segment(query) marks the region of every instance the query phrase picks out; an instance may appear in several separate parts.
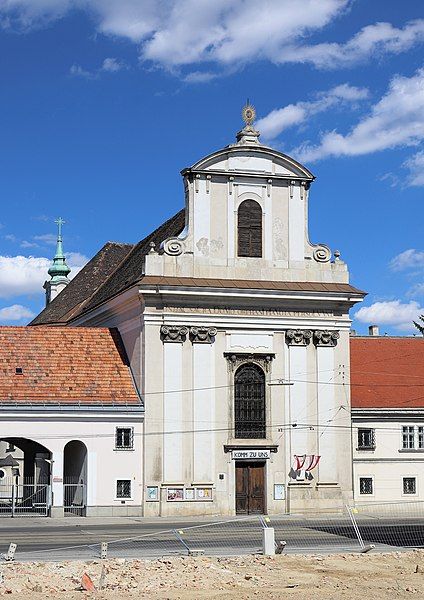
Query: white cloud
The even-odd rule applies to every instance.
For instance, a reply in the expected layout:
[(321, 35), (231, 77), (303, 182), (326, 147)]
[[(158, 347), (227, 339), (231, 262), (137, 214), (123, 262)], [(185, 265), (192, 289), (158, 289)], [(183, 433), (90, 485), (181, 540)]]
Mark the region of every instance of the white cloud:
[(408, 303), (403, 303), (398, 299), (393, 301), (388, 301), (376, 302), (370, 306), (361, 308), (355, 313), (355, 318), (360, 321), (368, 324), (387, 325), (406, 332), (414, 330), (413, 320), (418, 320), (419, 315), (424, 314), (424, 307), (421, 307), (418, 302), (412, 300)]
[(73, 64), (70, 69), (70, 73), (72, 76), (85, 78), (86, 79), (95, 79), (98, 75), (94, 72), (89, 71), (77, 64)]
[(401, 271), (409, 269), (424, 268), (424, 251), (420, 251), (415, 249), (408, 249), (394, 257), (389, 264), (390, 268), (395, 271)]
[(84, 255), (80, 253), (76, 252), (68, 252), (70, 253), (66, 253), (66, 261), (70, 268), (79, 270), (87, 263), (89, 259)]
[(369, 93), (367, 89), (355, 87), (348, 84), (341, 84), (325, 92), (320, 92), (316, 95), (316, 99), (312, 101), (306, 101), (288, 105), (282, 108), (273, 110), (267, 115), (259, 120), (256, 124), (264, 139), (271, 139), (280, 134), (283, 130), (307, 120), (313, 115), (328, 110), (333, 107), (339, 105), (356, 104), (357, 101), (367, 98)]
[(10, 306), (0, 309), (0, 323), (3, 324), (19, 321), (31, 319), (36, 315), (32, 311), (27, 308), (19, 304), (15, 304)]
[(46, 233), (48, 234), (37, 235), (33, 237), (33, 239), (49, 245), (56, 245), (57, 241), (57, 236), (56, 234)]
[(424, 69), (420, 69), (410, 78), (397, 75), (392, 80), (386, 94), (371, 109), (368, 115), (363, 118), (347, 135), (340, 134), (335, 131), (325, 133), (319, 145), (315, 146), (304, 145), (295, 152), (296, 156), (301, 160), (310, 162), (330, 156), (347, 156), (362, 155), (391, 148), (418, 145), (424, 138)]
[[(43, 293), (42, 287), (45, 280), (49, 278), (47, 271), (52, 263), (51, 259), (43, 257), (23, 256), (19, 255), (17, 256), (0, 256), (0, 298), (7, 298), (27, 294), (32, 294)], [(72, 270), (70, 277), (74, 277), (88, 260), (85, 256), (78, 253), (67, 253), (67, 261)]]
[(424, 283), (418, 283), (413, 286), (409, 289), (407, 293), (407, 297), (419, 297), (424, 296)]
[[(264, 59), (277, 63), (294, 62), (307, 62), (318, 68), (334, 68), (372, 59), (381, 54), (394, 54), (406, 51), (424, 39), (424, 20), (411, 21), (402, 28), (393, 27), (390, 23), (378, 23), (366, 26), (345, 43), (306, 44), (305, 39), (325, 27), (349, 8), (351, 0), (302, 0), (301, 10), (296, 0), (230, 0), (163, 0), (1, 0), (0, 5), (0, 27), (22, 31), (44, 26), (51, 21), (61, 18), (72, 9), (86, 11), (93, 18), (97, 31), (107, 35), (126, 38), (140, 45), (140, 57), (168, 67), (207, 62), (228, 66)], [(83, 75), (85, 70), (75, 64), (75, 74)]]
[[(49, 22), (62, 18), (70, 9), (86, 11), (93, 19), (98, 33), (125, 38), (140, 45), (140, 58), (171, 67), (207, 62), (228, 66), (265, 59), (277, 63), (309, 63), (318, 68), (335, 68), (373, 59), (380, 55), (404, 52), (424, 40), (424, 20), (418, 19), (397, 28), (388, 23), (378, 23), (367, 25), (346, 42), (314, 44), (305, 42), (314, 32), (319, 31), (348, 10), (351, 0), (302, 0), (301, 11), (298, 2), (291, 0), (230, 0), (173, 0), (17, 0), (3, 0), (0, 4), (0, 27), (21, 31), (46, 26)], [(74, 75), (84, 75), (87, 71), (75, 64)]]
[(92, 71), (85, 69), (79, 64), (73, 64), (70, 69), (70, 74), (77, 77), (81, 77), (87, 79), (98, 79), (101, 73), (115, 73), (123, 69), (128, 69), (127, 65), (122, 61), (117, 60), (119, 59), (109, 57), (104, 60), (101, 66), (97, 69)]
[(375, 24), (366, 26), (345, 43), (325, 43), (307, 46), (295, 46), (282, 49), (281, 56), (278, 62), (310, 63), (319, 68), (329, 69), (350, 66), (357, 63), (368, 60), (372, 57), (373, 61), (378, 55), (389, 54), (397, 54), (407, 51), (413, 46), (424, 41), (424, 19), (407, 22), (404, 28), (397, 28), (386, 22), (379, 22)]
[(16, 236), (13, 234), (6, 234), (5, 236), (4, 234), (4, 239), (11, 242), (16, 242), (17, 240)]
[(206, 71), (196, 71), (189, 73), (184, 77), (184, 81), (188, 83), (205, 83), (210, 81), (216, 78), (217, 74), (212, 72)]
[(126, 65), (122, 62), (115, 58), (105, 58), (102, 64), (101, 70), (107, 72), (116, 72), (126, 68)]
[(410, 186), (424, 186), (424, 151), (420, 151), (405, 161), (402, 166), (409, 170), (409, 175), (407, 178), (407, 184)]
[(30, 242), (26, 240), (23, 240), (20, 244), (21, 248), (31, 248), (38, 247), (38, 244), (34, 242)]

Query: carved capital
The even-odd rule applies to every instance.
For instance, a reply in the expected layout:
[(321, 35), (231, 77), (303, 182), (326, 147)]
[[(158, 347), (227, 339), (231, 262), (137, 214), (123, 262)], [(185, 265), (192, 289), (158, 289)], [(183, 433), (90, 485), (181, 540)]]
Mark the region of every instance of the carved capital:
[(287, 330), (285, 337), (286, 342), (289, 346), (302, 345), (304, 346), (309, 344), (312, 337), (312, 330)]
[(186, 337), (189, 331), (188, 327), (184, 326), (174, 326), (162, 325), (160, 330), (161, 338), (163, 342), (179, 343), (183, 343), (186, 339)]
[(213, 344), (214, 340), (218, 330), (214, 327), (190, 327), (190, 338), (193, 344), (196, 343)]
[(319, 330), (315, 330), (313, 336), (313, 341), (316, 346), (332, 347), (336, 346), (338, 340), (340, 336), (339, 331), (331, 331), (325, 330), (323, 331)]

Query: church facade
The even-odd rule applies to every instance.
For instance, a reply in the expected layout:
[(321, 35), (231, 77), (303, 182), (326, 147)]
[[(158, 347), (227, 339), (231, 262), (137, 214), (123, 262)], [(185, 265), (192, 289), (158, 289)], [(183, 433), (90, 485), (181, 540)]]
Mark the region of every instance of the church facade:
[(149, 516), (169, 515), (278, 513), (292, 511), (340, 509), (353, 498), (349, 370), (349, 309), (366, 295), (349, 284), (348, 268), (336, 251), (308, 240), (308, 202), (314, 177), (310, 171), (290, 157), (261, 144), (252, 121), (252, 108), (245, 108), (245, 126), (237, 135), (236, 142), (202, 159), (182, 172), (185, 194), (185, 208), (135, 246), (108, 243), (33, 322), (33, 326), (109, 327), (118, 329), (144, 406), (144, 416), (140, 459), (141, 495), (140, 513)]

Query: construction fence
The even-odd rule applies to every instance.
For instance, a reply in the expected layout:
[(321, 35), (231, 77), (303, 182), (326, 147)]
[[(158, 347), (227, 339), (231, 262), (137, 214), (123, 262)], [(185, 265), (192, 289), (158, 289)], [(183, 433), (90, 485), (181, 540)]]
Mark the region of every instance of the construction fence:
[[(43, 561), (88, 560), (102, 558), (126, 558), (149, 559), (167, 556), (198, 555), (219, 556), (232, 556), (253, 554), (294, 553), (300, 554), (364, 552), (371, 551), (390, 551), (424, 547), (424, 502), (409, 502), (400, 504), (364, 504), (357, 506), (347, 506), (344, 513), (303, 515), (255, 516), (223, 520), (188, 527), (167, 529), (125, 538), (115, 539), (112, 532), (104, 539), (94, 539), (92, 543), (44, 548), (36, 550), (18, 546), (11, 549), (12, 559), (20, 561)], [(7, 559), (7, 548), (3, 548), (3, 558)]]

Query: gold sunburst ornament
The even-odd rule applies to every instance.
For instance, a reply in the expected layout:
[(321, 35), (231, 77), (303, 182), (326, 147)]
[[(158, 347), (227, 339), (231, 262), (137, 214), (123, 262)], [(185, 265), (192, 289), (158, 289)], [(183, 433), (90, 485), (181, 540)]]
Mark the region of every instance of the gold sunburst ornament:
[(249, 103), (249, 101), (247, 101), (246, 105), (243, 107), (242, 112), (242, 116), (243, 120), (247, 126), (252, 126), (256, 116), (256, 112), (254, 106)]

